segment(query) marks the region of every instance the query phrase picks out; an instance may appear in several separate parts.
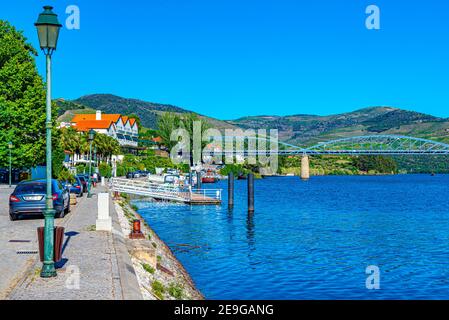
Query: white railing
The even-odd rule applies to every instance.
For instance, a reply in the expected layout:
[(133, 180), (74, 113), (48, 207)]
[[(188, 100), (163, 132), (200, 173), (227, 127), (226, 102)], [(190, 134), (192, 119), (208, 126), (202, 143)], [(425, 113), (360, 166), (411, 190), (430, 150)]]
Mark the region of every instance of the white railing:
[(217, 200), (221, 201), (222, 197), (222, 190), (220, 189), (192, 189), (190, 193), (190, 199), (193, 200), (204, 200), (204, 201), (212, 199), (213, 200)]
[(181, 188), (177, 186), (166, 184), (162, 184), (141, 180), (118, 178), (113, 178), (111, 182), (111, 191), (146, 196), (147, 196), (157, 199), (168, 200), (180, 202), (186, 202), (188, 203), (196, 201), (221, 201), (222, 197), (222, 189), (193, 189), (186, 187)]

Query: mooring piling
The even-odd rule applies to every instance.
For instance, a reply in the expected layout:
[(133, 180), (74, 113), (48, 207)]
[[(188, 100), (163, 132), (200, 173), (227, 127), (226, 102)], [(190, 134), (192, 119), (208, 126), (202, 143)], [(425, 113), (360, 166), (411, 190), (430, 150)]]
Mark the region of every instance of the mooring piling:
[(197, 175), (197, 189), (201, 189), (202, 186), (201, 173), (199, 170), (196, 175)]
[(229, 173), (228, 176), (228, 208), (233, 208), (234, 204), (234, 175), (233, 173)]
[(248, 212), (250, 213), (254, 212), (254, 174), (250, 173), (252, 174), (248, 174), (247, 180), (248, 182)]

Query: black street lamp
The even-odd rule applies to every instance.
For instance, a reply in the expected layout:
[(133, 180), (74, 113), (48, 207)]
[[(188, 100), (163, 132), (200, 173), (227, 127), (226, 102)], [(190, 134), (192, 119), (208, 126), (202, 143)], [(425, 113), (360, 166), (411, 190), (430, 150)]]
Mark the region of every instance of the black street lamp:
[(96, 132), (92, 129), (90, 129), (88, 133), (88, 140), (90, 144), (89, 151), (89, 172), (88, 189), (88, 193), (87, 197), (90, 198), (92, 197), (91, 191), (92, 179), (91, 177), (92, 173), (92, 143), (95, 137)]
[(9, 154), (9, 188), (11, 188), (12, 184), (12, 157), (11, 153), (13, 146), (12, 141), (8, 142)]
[(44, 260), (41, 273), (41, 277), (45, 278), (54, 277), (57, 275), (54, 264), (54, 222), (55, 210), (53, 209), (52, 186), (52, 147), (51, 134), (52, 126), (51, 93), (51, 55), (56, 50), (60, 29), (62, 26), (59, 22), (56, 14), (52, 12), (53, 7), (49, 6), (44, 6), (44, 10), (39, 16), (35, 25), (37, 29), (41, 49), (46, 56), (46, 76), (47, 80), (46, 111), (46, 182), (47, 186), (46, 203), (46, 207), (44, 213), (45, 220), (44, 229)]

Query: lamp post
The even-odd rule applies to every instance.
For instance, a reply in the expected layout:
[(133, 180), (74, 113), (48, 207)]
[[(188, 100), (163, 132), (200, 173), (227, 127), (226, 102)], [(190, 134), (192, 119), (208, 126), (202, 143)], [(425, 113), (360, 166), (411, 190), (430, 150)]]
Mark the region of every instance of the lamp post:
[(90, 144), (89, 151), (89, 172), (88, 189), (88, 193), (87, 198), (91, 198), (92, 196), (91, 192), (92, 178), (91, 179), (92, 171), (92, 143), (94, 139), (96, 131), (92, 129), (90, 129), (88, 135), (88, 140)]
[(12, 157), (11, 153), (13, 146), (12, 141), (8, 142), (9, 154), (9, 188), (11, 188), (12, 184)]
[(56, 49), (60, 29), (62, 26), (59, 22), (56, 14), (52, 12), (53, 7), (49, 6), (44, 6), (44, 10), (39, 16), (35, 25), (37, 29), (40, 46), (46, 57), (46, 77), (47, 81), (46, 108), (46, 185), (47, 189), (46, 200), (46, 207), (44, 211), (45, 222), (44, 227), (44, 260), (41, 272), (41, 277), (46, 278), (54, 277), (57, 275), (54, 264), (54, 220), (55, 210), (53, 209), (52, 186), (52, 155), (51, 132), (52, 128), (51, 107), (51, 58), (52, 54)]
[(94, 150), (94, 159), (95, 167), (98, 167), (97, 151), (97, 148), (95, 145)]

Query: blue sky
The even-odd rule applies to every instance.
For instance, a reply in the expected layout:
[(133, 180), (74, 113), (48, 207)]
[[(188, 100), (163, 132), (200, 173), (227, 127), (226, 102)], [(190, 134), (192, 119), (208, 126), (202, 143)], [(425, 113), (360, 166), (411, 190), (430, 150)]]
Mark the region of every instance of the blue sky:
[[(54, 56), (54, 97), (72, 99), (90, 93), (108, 93), (155, 102), (174, 104), (204, 114), (222, 119), (231, 119), (247, 115), (334, 114), (370, 106), (387, 105), (449, 118), (449, 2), (441, 0), (396, 1), (326, 0), (126, 0), (77, 0), (65, 1), (16, 0), (2, 3), (0, 18), (8, 20), (24, 33), (33, 45), (38, 46), (37, 36), (33, 25), (44, 4), (54, 5), (62, 23), (66, 20), (65, 8), (72, 4), (79, 6), (81, 13), (81, 30), (62, 30), (58, 50)], [(365, 8), (372, 3), (381, 9), (381, 30), (367, 30), (365, 26)], [(44, 59), (41, 54), (37, 59), (40, 72), (44, 72)]]

